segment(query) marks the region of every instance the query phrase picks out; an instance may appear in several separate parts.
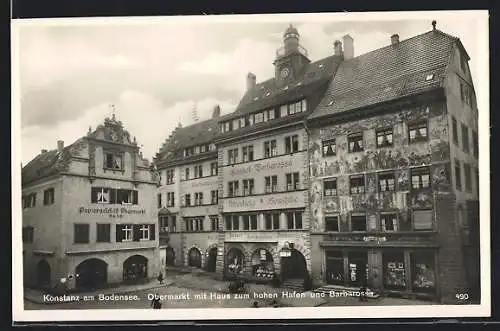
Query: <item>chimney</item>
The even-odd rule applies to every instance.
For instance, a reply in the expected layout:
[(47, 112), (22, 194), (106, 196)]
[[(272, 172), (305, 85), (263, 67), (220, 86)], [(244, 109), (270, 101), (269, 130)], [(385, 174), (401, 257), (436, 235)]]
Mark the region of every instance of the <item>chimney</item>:
[(60, 140), (58, 140), (57, 143), (57, 148), (59, 153), (62, 152), (62, 151), (64, 147), (64, 141)]
[(353, 39), (350, 35), (346, 35), (343, 37), (343, 41), (344, 51), (343, 49), (344, 55), (344, 60), (348, 60), (353, 58), (354, 56)]
[(256, 86), (256, 78), (255, 74), (254, 74), (250, 72), (247, 76), (246, 84), (247, 92)]
[(42, 149), (41, 152), (41, 154), (43, 154), (47, 152), (47, 149)]
[(342, 43), (338, 40), (337, 39), (334, 43), (334, 55), (338, 56), (342, 56), (343, 55), (342, 52)]
[(220, 105), (216, 105), (213, 110), (212, 117), (214, 119), (220, 117), (221, 110)]
[(391, 37), (391, 43), (393, 46), (398, 44), (399, 42), (399, 35), (397, 34), (393, 34)]

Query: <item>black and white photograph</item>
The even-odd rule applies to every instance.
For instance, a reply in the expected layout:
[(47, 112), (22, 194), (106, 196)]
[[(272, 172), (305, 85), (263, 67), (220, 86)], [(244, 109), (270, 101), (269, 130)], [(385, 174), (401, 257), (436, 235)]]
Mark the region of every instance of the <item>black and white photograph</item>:
[(433, 317), (484, 317), (490, 314), (489, 118), (488, 11), (438, 11), (434, 12), (400, 12), (41, 19), (12, 19), (13, 245), (13, 318), (18, 321), (267, 319)]

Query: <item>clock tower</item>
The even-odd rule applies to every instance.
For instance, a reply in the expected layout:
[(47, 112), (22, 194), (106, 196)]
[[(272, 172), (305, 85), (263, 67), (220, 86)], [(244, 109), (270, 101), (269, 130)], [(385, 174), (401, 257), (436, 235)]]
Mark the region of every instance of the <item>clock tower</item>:
[(308, 58), (307, 51), (299, 43), (299, 34), (297, 29), (291, 24), (286, 30), (283, 36), (283, 46), (276, 51), (276, 58), (274, 62), (275, 70), (275, 77), (277, 82), (285, 85), (289, 82), (296, 80), (303, 74), (303, 69), (311, 62)]

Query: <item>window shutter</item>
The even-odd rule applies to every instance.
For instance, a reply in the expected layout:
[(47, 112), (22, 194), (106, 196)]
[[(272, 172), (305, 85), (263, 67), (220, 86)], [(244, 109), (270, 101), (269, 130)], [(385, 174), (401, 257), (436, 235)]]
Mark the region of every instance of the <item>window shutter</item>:
[(140, 229), (140, 225), (134, 224), (133, 227), (133, 241), (140, 241), (140, 236), (141, 234)]
[(110, 200), (110, 204), (115, 204), (116, 202), (116, 198), (117, 190), (115, 189), (109, 189)]
[(91, 203), (97, 203), (97, 194), (98, 188), (96, 187), (92, 187), (91, 190)]
[(123, 225), (119, 224), (117, 224), (116, 227), (116, 242), (122, 242), (124, 238)]
[(149, 231), (150, 229), (150, 240), (155, 240), (155, 224), (150, 224)]
[(137, 205), (138, 203), (138, 192), (139, 191), (135, 190), (133, 192), (133, 204)]
[(432, 225), (432, 210), (417, 210), (413, 212), (413, 217), (414, 229), (417, 230), (431, 230), (433, 226)]

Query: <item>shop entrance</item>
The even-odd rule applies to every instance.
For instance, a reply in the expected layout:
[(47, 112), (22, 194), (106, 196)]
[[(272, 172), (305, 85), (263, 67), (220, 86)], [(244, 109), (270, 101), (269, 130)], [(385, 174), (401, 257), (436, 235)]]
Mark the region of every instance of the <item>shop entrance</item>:
[(84, 290), (103, 288), (107, 282), (107, 263), (100, 259), (93, 258), (84, 261), (77, 266), (75, 271), (77, 276), (75, 286), (79, 289), (86, 289)]
[(295, 249), (291, 249), (291, 255), (288, 257), (281, 257), (281, 268), (282, 276), (283, 280), (290, 279), (305, 279), (308, 274), (306, 262), (305, 258), (301, 252)]
[(142, 281), (147, 279), (148, 272), (147, 267), (148, 263), (148, 259), (141, 255), (134, 255), (125, 260), (123, 264), (123, 277), (124, 281), (130, 283), (134, 283)]
[(368, 265), (367, 267), (368, 259), (367, 252), (355, 251), (351, 251), (353, 252), (348, 252), (348, 280), (347, 282), (349, 286), (355, 287), (359, 287), (367, 284), (368, 272), (367, 274)]
[(342, 251), (326, 251), (326, 278), (327, 284), (338, 285), (344, 285), (344, 260)]
[(208, 257), (206, 266), (206, 270), (209, 272), (215, 272), (216, 270), (217, 250), (218, 252), (217, 247), (214, 247), (210, 249), (208, 253)]
[(201, 268), (202, 264), (201, 258), (201, 254), (199, 250), (193, 246), (188, 253), (188, 266), (192, 267)]
[(43, 259), (38, 262), (37, 267), (37, 278), (36, 276), (37, 285), (39, 288), (43, 288), (49, 286), (51, 281), (51, 269), (49, 263), (45, 260)]

